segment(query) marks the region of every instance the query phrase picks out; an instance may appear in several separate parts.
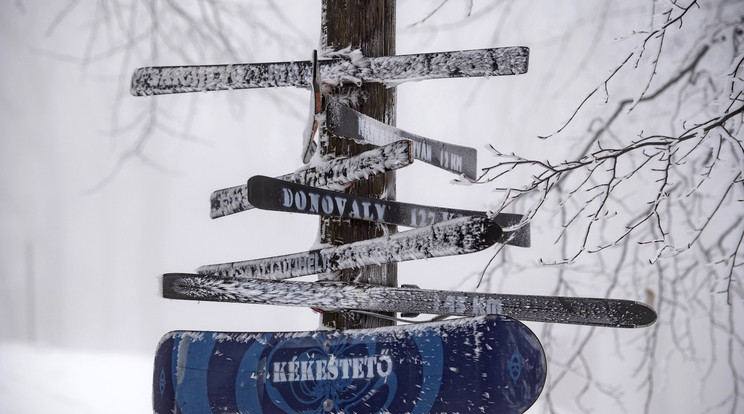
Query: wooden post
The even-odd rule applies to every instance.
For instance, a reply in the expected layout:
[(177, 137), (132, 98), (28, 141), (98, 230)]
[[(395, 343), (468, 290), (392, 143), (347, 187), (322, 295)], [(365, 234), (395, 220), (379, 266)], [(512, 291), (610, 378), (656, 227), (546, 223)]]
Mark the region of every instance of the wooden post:
[[(324, 43), (320, 47), (339, 50), (350, 46), (354, 49), (360, 49), (365, 57), (395, 55), (395, 0), (323, 0), (322, 37)], [(337, 245), (373, 238), (398, 231), (396, 227), (349, 219), (321, 218), (320, 229), (321, 242)], [(361, 91), (363, 98), (355, 109), (390, 125), (395, 125), (395, 88), (387, 88), (380, 84), (365, 84), (360, 87), (350, 87)], [(393, 286), (397, 285), (397, 264), (389, 264), (339, 272), (339, 280)], [(327, 312), (322, 315), (322, 323), (326, 326), (338, 329), (367, 328), (393, 325), (392, 321), (362, 314), (338, 313)], [(355, 182), (349, 193), (395, 200), (395, 171)], [(354, 155), (373, 147), (335, 136), (321, 130), (319, 147), (322, 155), (337, 156)], [(350, 90), (346, 89), (333, 92), (344, 93)]]

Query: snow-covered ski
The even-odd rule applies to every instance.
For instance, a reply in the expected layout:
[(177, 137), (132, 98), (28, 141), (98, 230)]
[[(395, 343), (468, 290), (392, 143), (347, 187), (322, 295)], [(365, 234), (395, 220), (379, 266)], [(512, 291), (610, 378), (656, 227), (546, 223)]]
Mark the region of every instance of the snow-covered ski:
[(302, 158), (303, 163), (308, 164), (316, 151), (317, 145), (313, 139), (319, 125), (318, 117), (322, 112), (321, 79), (317, 50), (314, 50), (312, 57), (312, 69), (310, 111), (308, 122), (303, 133)]
[(462, 217), (433, 225), (372, 239), (293, 254), (252, 260), (203, 266), (197, 269), (198, 273), (214, 276), (240, 278), (283, 279), (372, 265), (462, 254), (471, 253), (486, 249), (498, 241), (502, 234), (501, 228), (493, 221), (485, 217)]
[(414, 158), (442, 169), (458, 174), (463, 174), (474, 181), (477, 177), (477, 151), (473, 148), (438, 141), (413, 134), (378, 121), (374, 119), (337, 102), (330, 102), (326, 109), (326, 128), (335, 134), (355, 140), (370, 143), (378, 146), (401, 140), (410, 140), (414, 143), (413, 154)]
[[(469, 77), (482, 77), (521, 74), (527, 71), (529, 52), (528, 47), (505, 47), (499, 48), (403, 55), (379, 57), (364, 57), (353, 55), (346, 59), (319, 60), (322, 79), (326, 83), (336, 85), (353, 83), (358, 85), (369, 82), (382, 83), (391, 86), (404, 82), (431, 79)], [(146, 67), (135, 69), (132, 79), (131, 94), (137, 96), (223, 90), (277, 87), (310, 87), (312, 80), (312, 61), (297, 61), (292, 62), (179, 66)]]
[[(357, 155), (346, 158), (339, 158), (305, 167), (295, 172), (281, 176), (276, 178), (286, 181), (300, 183), (322, 188), (342, 188), (352, 182), (385, 172), (401, 168), (411, 164), (413, 160), (411, 153), (412, 147), (410, 141), (399, 141), (392, 144), (370, 150)], [(214, 191), (210, 198), (210, 217), (216, 218), (252, 209), (247, 197), (247, 185), (242, 185)]]
[(163, 297), (173, 299), (248, 303), (319, 308), (326, 310), (362, 310), (378, 312), (395, 312), (463, 316), (481, 316), (491, 314), (508, 316), (519, 320), (541, 322), (625, 328), (635, 328), (649, 326), (656, 321), (656, 312), (649, 306), (635, 301), (616, 299), (519, 295), (433, 290), (337, 282), (307, 282), (225, 278), (195, 274), (165, 274), (162, 279)]
[[(264, 176), (254, 176), (247, 181), (247, 196), (250, 204), (259, 209), (358, 219), (415, 228), (427, 226), (456, 218), (468, 216), (487, 216), (487, 212), (479, 211), (454, 209), (413, 204), (359, 196), (285, 181)], [(505, 231), (499, 242), (522, 247), (530, 247), (529, 225), (527, 224), (514, 231)], [(491, 217), (502, 229), (517, 225), (523, 216), (519, 214), (502, 213)]]

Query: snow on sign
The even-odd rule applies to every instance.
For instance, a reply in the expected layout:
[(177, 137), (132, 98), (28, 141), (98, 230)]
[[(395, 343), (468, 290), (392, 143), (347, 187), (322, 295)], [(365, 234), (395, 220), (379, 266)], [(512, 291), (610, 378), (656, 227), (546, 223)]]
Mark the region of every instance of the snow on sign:
[[(504, 47), (498, 48), (376, 57), (366, 57), (350, 54), (347, 59), (319, 60), (320, 76), (324, 82), (332, 85), (353, 84), (361, 85), (366, 82), (383, 83), (391, 87), (407, 81), (417, 81), (431, 79), (512, 75), (525, 73), (528, 67), (529, 47)], [(212, 65), (147, 67), (135, 69), (132, 79), (131, 94), (137, 96), (223, 90), (275, 87), (310, 87), (313, 79), (312, 61), (269, 63)]]
[(153, 372), (153, 406), (156, 413), (216, 412), (247, 413), (376, 413), (452, 413), (457, 412), (522, 413), (534, 403), (542, 391), (546, 376), (546, 359), (541, 344), (528, 328), (516, 320), (499, 316), (490, 316), (388, 328), (287, 333), (234, 333), (178, 331), (165, 334), (158, 347)]
[(650, 306), (631, 300), (598, 298), (542, 296), (418, 289), (407, 287), (400, 288), (365, 284), (326, 281), (314, 282), (217, 277), (210, 275), (173, 273), (162, 275), (162, 296), (171, 299), (261, 304), (280, 306), (309, 307), (331, 311), (344, 310), (362, 310), (376, 312), (393, 312), (461, 316), (480, 316), (496, 314), (527, 321), (621, 328), (639, 328), (649, 326), (657, 320), (657, 314)]
[(401, 140), (411, 140), (413, 144), (413, 157), (426, 163), (457, 174), (462, 174), (471, 179), (477, 179), (477, 151), (472, 148), (434, 140), (413, 134), (378, 121), (374, 119), (337, 102), (332, 102), (327, 105), (326, 126), (330, 131), (340, 136), (376, 145), (384, 145)]
[[(343, 188), (354, 181), (410, 165), (413, 161), (410, 141), (398, 141), (391, 144), (364, 152), (360, 154), (344, 158), (337, 158), (302, 168), (296, 172), (277, 177), (282, 180), (322, 188)], [(210, 217), (216, 218), (248, 210), (254, 207), (248, 202), (246, 185), (215, 190), (210, 197), (211, 206)]]
[[(247, 196), (250, 204), (260, 209), (346, 218), (351, 218), (416, 228), (431, 225), (456, 218), (468, 216), (488, 216), (486, 212), (419, 205), (353, 195), (285, 181), (258, 175), (248, 179)], [(504, 231), (499, 242), (522, 247), (530, 247), (529, 223), (513, 231)], [(523, 216), (518, 214), (500, 213), (491, 218), (502, 228), (519, 224)]]

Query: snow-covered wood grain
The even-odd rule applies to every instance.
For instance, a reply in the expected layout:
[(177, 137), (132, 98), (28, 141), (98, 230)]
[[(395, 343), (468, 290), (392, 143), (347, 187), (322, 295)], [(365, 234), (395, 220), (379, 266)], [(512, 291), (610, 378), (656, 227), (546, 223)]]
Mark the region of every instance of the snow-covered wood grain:
[(163, 278), (163, 297), (174, 299), (246, 303), (319, 308), (326, 310), (364, 310), (378, 312), (399, 312), (464, 316), (481, 316), (489, 314), (499, 314), (527, 321), (629, 328), (648, 326), (657, 319), (654, 310), (646, 305), (633, 301), (614, 299), (519, 295), (400, 288), (341, 282), (306, 282), (227, 278), (189, 274), (165, 274)]
[[(528, 47), (506, 47), (501, 48), (365, 58), (351, 60), (337, 59), (319, 61), (323, 83), (335, 85), (354, 83), (360, 85), (365, 82), (375, 82), (393, 86), (408, 81), (418, 81), (428, 79), (511, 75), (527, 72), (529, 51)], [(279, 87), (309, 87), (312, 79), (312, 62), (307, 61), (292, 62), (183, 66), (144, 67), (136, 69), (132, 77), (131, 92), (134, 96), (240, 89)]]
[(502, 236), (501, 228), (493, 221), (485, 217), (462, 217), (433, 225), (372, 239), (300, 253), (259, 259), (203, 266), (198, 269), (198, 273), (224, 277), (245, 278), (282, 279), (388, 263), (470, 253), (482, 250), (494, 244)]
[[(524, 216), (519, 214), (499, 213), (492, 217), (484, 211), (465, 210), (423, 205), (366, 197), (299, 184), (262, 176), (253, 176), (248, 181), (248, 201), (259, 209), (345, 218), (350, 218), (415, 228), (428, 226), (456, 218), (467, 216), (488, 216), (503, 228), (518, 225)], [(504, 231), (499, 242), (522, 247), (530, 247), (529, 224), (512, 231)]]

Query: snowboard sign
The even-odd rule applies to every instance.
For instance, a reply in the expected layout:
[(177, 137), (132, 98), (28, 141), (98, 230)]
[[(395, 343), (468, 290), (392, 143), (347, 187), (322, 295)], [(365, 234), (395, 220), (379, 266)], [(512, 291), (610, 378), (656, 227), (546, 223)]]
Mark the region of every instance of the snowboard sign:
[(451, 413), (457, 412), (522, 413), (532, 405), (541, 393), (546, 377), (546, 359), (540, 342), (528, 328), (516, 320), (499, 316), (490, 316), (388, 328), (288, 333), (233, 333), (177, 331), (166, 334), (158, 345), (153, 374), (153, 405), (155, 413)]

